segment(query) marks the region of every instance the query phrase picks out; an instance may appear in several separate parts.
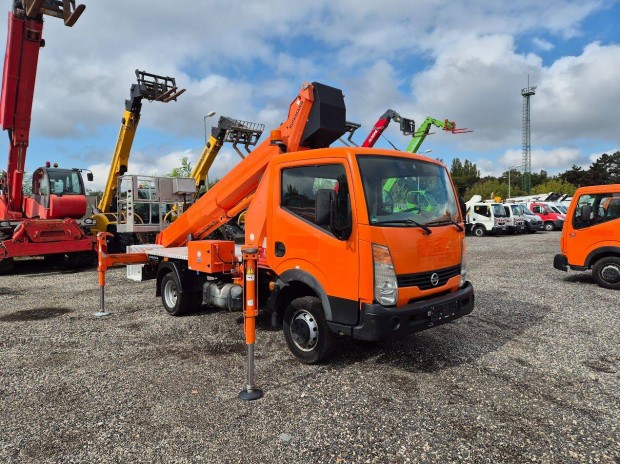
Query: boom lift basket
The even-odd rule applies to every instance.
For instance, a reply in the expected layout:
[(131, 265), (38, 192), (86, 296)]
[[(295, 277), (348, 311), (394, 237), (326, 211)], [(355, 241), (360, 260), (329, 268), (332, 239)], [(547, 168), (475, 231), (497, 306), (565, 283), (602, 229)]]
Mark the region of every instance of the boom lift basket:
[(250, 153), (249, 147), (255, 145), (264, 131), (264, 124), (257, 123), (234, 119), (223, 116), (219, 120), (217, 126), (212, 128), (212, 136), (223, 143), (228, 142), (232, 144), (236, 152), (243, 158), (245, 158), (237, 146), (239, 144), (243, 145), (248, 153)]
[(178, 89), (175, 78), (156, 75), (142, 71), (136, 70), (137, 84), (132, 85), (131, 90), (131, 96), (132, 100), (137, 97), (143, 97), (150, 101), (160, 101), (166, 103), (177, 99), (187, 89)]

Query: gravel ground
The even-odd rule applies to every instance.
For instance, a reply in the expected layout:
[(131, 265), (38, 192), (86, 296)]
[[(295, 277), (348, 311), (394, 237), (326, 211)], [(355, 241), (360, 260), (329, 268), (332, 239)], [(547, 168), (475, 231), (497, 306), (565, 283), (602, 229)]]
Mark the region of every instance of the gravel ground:
[(244, 346), (238, 313), (206, 311), (182, 318), (167, 317), (154, 293), (154, 282), (136, 283), (124, 279), (124, 268), (108, 272), (107, 307), (114, 315), (103, 319), (92, 317), (99, 303), (95, 271), (42, 273), (40, 262), (22, 263), (17, 275), (0, 277), (0, 462), (123, 462), (179, 462), (346, 463), (353, 462), (598, 463), (620, 463), (620, 314), (619, 293), (597, 287), (587, 273), (562, 273), (552, 268), (552, 259), (558, 248), (559, 233), (541, 233), (531, 236), (468, 238), (468, 263), (476, 291), (476, 306), (471, 316), (390, 345), (360, 344), (344, 338), (333, 362), (318, 366), (302, 366), (288, 352), (281, 331), (260, 330), (257, 345), (257, 384), (265, 390), (265, 398), (248, 404), (236, 398), (244, 382)]

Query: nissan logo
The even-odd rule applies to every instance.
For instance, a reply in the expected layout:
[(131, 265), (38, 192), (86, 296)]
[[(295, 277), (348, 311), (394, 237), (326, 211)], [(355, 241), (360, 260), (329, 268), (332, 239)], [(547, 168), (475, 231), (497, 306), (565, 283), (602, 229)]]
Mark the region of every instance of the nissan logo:
[(430, 278), (430, 281), (433, 286), (437, 286), (439, 282), (439, 277), (437, 273), (433, 273)]

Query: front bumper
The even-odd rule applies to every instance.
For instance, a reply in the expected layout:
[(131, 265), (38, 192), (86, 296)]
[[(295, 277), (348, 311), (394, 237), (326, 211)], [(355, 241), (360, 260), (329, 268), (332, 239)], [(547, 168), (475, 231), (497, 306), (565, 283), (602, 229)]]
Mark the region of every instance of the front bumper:
[(555, 269), (560, 270), (566, 272), (568, 271), (568, 262), (566, 256), (565, 256), (561, 254), (557, 254), (554, 256), (554, 260), (553, 264)]
[(544, 223), (541, 221), (535, 223), (530, 221), (529, 221), (526, 223), (526, 227), (530, 230), (539, 231), (543, 231), (544, 229)]
[(570, 269), (577, 271), (585, 271), (589, 268), (582, 266), (569, 264), (566, 256), (561, 254), (556, 254), (554, 257), (554, 262), (553, 264), (555, 269), (566, 272)]
[(333, 327), (338, 331), (350, 334), (353, 338), (372, 341), (385, 341), (405, 337), (411, 334), (449, 322), (471, 313), (474, 307), (474, 291), (472, 283), (468, 282), (456, 292), (425, 300), (411, 303), (399, 308), (387, 308), (378, 304), (366, 304), (362, 306), (360, 317), (360, 323), (356, 326), (343, 330), (343, 326)]

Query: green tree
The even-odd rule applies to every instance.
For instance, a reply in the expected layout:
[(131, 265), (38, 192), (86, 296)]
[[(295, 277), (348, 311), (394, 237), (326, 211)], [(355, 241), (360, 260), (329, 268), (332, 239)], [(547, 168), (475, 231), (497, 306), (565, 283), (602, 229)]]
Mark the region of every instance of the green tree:
[(584, 181), (585, 185), (600, 185), (616, 183), (620, 183), (620, 151), (616, 151), (613, 155), (603, 154), (595, 161), (591, 165), (589, 169), (584, 176)]
[(187, 156), (180, 159), (181, 163), (181, 166), (173, 168), (167, 175), (169, 177), (190, 177), (192, 170), (192, 166)]
[(558, 175), (558, 177), (564, 181), (572, 184), (578, 186), (584, 185), (586, 170), (585, 172), (581, 166), (573, 165), (570, 169)]
[(552, 192), (573, 195), (577, 187), (572, 184), (567, 182), (560, 178), (552, 178), (543, 183), (538, 185), (532, 189), (532, 194), (542, 194)]
[(459, 158), (453, 159), (450, 171), (453, 181), (458, 191), (460, 196), (464, 196), (468, 188), (472, 186), (480, 180), (480, 172), (477, 168), (476, 164), (466, 159), (463, 163)]

